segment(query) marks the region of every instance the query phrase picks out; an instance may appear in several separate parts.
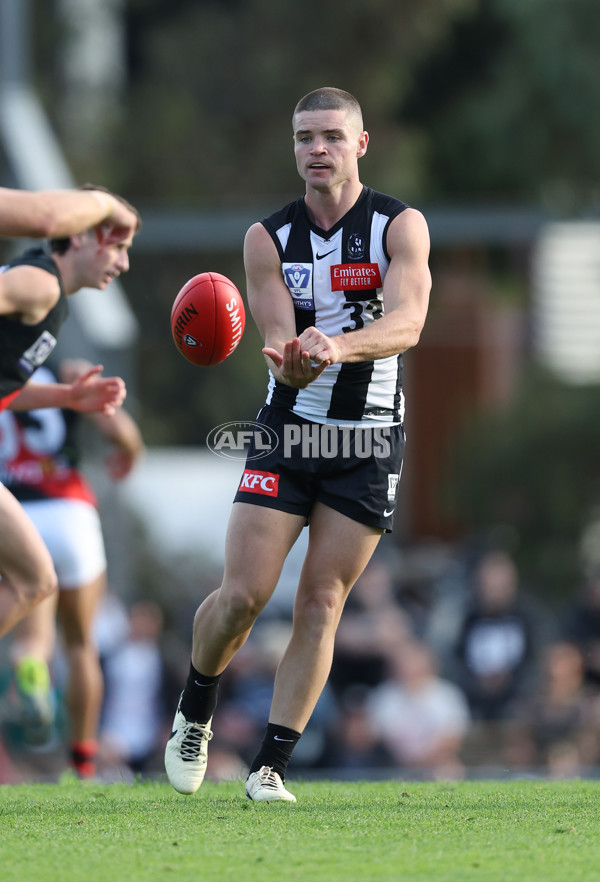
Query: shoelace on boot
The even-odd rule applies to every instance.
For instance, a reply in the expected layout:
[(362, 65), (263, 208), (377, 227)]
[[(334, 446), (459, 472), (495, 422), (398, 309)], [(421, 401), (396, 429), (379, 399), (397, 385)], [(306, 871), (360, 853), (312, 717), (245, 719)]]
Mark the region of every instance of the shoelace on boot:
[(271, 767), (263, 766), (258, 772), (260, 783), (268, 789), (278, 791), (280, 786), (276, 778), (276, 774)]
[(181, 756), (184, 761), (195, 761), (199, 755), (204, 741), (210, 741), (214, 734), (204, 725), (196, 723), (190, 723), (185, 728), (182, 734), (181, 743)]

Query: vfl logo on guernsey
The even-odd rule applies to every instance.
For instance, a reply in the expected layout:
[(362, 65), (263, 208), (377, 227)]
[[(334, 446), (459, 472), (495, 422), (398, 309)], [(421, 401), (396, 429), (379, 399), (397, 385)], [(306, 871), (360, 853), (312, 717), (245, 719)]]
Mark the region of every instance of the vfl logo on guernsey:
[(288, 263), (282, 263), (282, 269), (285, 282), (292, 296), (295, 306), (301, 309), (314, 309), (314, 304), (312, 290), (312, 264)]
[(56, 345), (58, 340), (48, 331), (45, 329), (31, 347), (26, 350), (19, 359), (19, 366), (28, 373), (30, 374), (46, 360)]
[(238, 490), (272, 496), (278, 496), (278, 489), (279, 475), (272, 473), (245, 469), (242, 476)]
[(349, 264), (338, 264), (331, 267), (331, 286), (333, 291), (366, 290), (370, 290), (378, 288), (382, 286), (381, 272), (378, 264), (374, 263), (353, 263)]

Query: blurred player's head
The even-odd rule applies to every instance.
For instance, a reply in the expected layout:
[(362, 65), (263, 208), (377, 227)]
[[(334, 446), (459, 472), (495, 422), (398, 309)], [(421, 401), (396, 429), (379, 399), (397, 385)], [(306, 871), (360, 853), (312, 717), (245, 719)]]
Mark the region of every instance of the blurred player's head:
[[(112, 235), (109, 225), (103, 224), (66, 238), (53, 239), (49, 241), (50, 251), (60, 271), (66, 293), (70, 295), (81, 288), (88, 287), (103, 290), (115, 279), (129, 270), (129, 251), (135, 235), (142, 225), (136, 210), (120, 197), (110, 193), (119, 201), (130, 209), (139, 220), (135, 230), (125, 228), (116, 236)], [(79, 189), (97, 189), (109, 192), (105, 189), (90, 184)]]

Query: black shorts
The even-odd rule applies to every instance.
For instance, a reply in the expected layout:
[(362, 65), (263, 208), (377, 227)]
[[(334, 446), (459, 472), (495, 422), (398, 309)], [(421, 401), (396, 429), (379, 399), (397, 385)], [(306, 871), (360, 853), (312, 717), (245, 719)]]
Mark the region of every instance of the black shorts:
[(277, 444), (265, 455), (263, 447), (257, 448), (255, 438), (250, 445), (243, 474), (234, 501), (251, 503), (303, 516), (308, 520), (314, 504), (318, 501), (361, 523), (391, 532), (404, 450), (404, 433), (402, 425), (386, 426), (370, 425), (358, 428), (323, 425), (306, 420), (287, 410), (266, 406), (258, 413), (257, 422), (270, 430), (270, 437), (277, 437)]

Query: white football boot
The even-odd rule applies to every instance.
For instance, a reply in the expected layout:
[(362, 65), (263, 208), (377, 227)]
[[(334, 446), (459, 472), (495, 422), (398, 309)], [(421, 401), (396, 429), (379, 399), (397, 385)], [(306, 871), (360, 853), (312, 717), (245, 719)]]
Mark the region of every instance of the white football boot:
[(248, 799), (255, 801), (264, 801), (268, 802), (279, 801), (283, 801), (296, 802), (296, 797), (286, 789), (279, 774), (275, 772), (270, 766), (262, 766), (258, 771), (250, 774), (246, 782), (246, 795)]
[(212, 739), (213, 734), (210, 728), (212, 718), (204, 724), (187, 721), (180, 709), (181, 700), (174, 718), (171, 736), (166, 744), (165, 755), (165, 766), (169, 781), (176, 790), (183, 794), (192, 794), (196, 792), (204, 779), (207, 763), (208, 742)]

